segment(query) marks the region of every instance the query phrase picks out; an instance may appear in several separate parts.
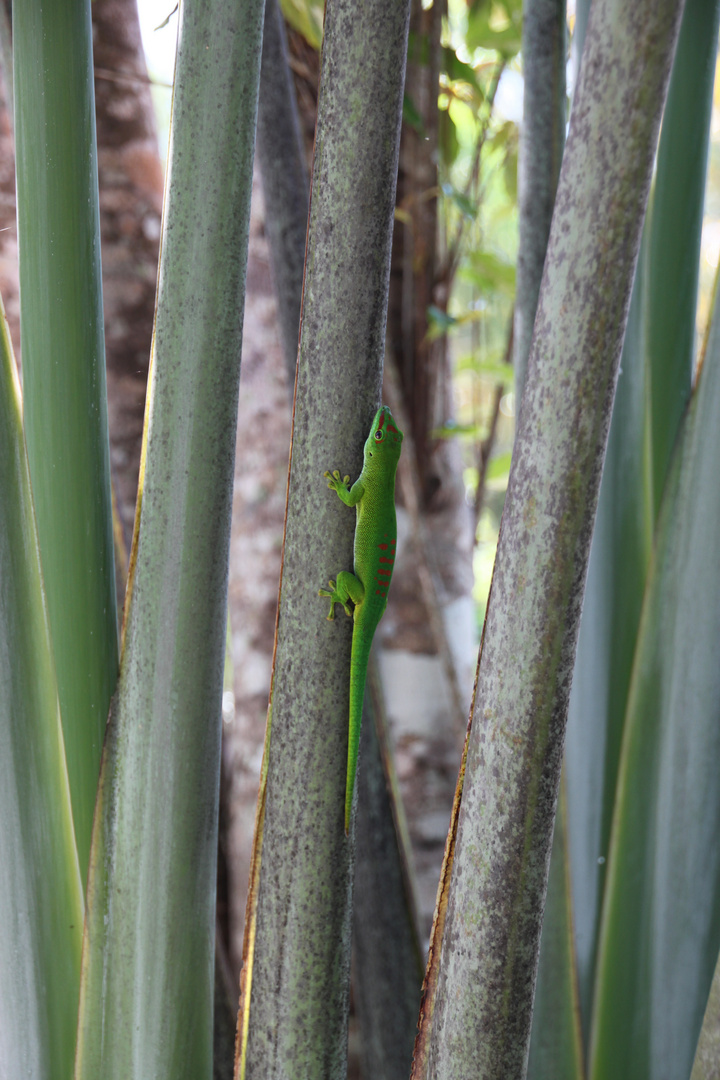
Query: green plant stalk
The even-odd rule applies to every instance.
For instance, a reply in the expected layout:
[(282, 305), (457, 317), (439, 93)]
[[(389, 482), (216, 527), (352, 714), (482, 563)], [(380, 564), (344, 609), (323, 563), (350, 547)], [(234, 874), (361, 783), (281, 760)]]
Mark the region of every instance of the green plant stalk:
[(576, 639), (602, 463), (656, 143), (682, 8), (681, 0), (645, 0), (630, 7), (619, 0), (597, 0), (593, 5), (558, 191), (482, 647), (437, 985), (427, 1016), (429, 1044), (416, 1059), (416, 1075), (442, 1080), (474, 1076), (485, 1080), (515, 1080), (525, 1072), (539, 940)]
[[(707, 138), (713, 81), (713, 43), (717, 37), (717, 4), (691, 0), (685, 6), (663, 122), (656, 171), (655, 187), (646, 219), (611, 426), (590, 562), (569, 711), (567, 745), (570, 848), (578, 948), (578, 973), (585, 1030), (589, 1038), (598, 933), (627, 700), (652, 538), (654, 507), (646, 457), (648, 382), (671, 386), (681, 373), (688, 393), (695, 328), (695, 300)], [(673, 406), (676, 411), (663, 446), (672, 445), (686, 398), (682, 393)], [(659, 341), (656, 319), (659, 310), (663, 330)], [(655, 461), (656, 468), (664, 475), (665, 463)], [(656, 437), (659, 416), (654, 415)]]
[(118, 666), (117, 627), (105, 377), (90, 0), (67, 4), (28, 0), (13, 7), (13, 29), (17, 197), (25, 432), (54, 655), (81, 873), (85, 880), (102, 745), (111, 695), (115, 689)]
[(687, 0), (662, 128), (653, 193), (648, 210), (647, 291), (643, 299), (649, 385), (649, 414), (653, 520), (657, 519), (672, 453), (690, 394), (693, 369), (699, 260), (710, 122), (717, 51), (719, 5), (716, 0)]
[(13, 68), (12, 47), (11, 9), (9, 4), (3, 4), (0, 8), (0, 58), (2, 65), (2, 74), (6, 99), (6, 106), (10, 115), (14, 116)]
[(716, 841), (720, 826), (720, 783), (717, 766), (720, 747), (716, 705), (720, 697), (720, 576), (717, 557), (720, 503), (716, 474), (720, 448), (720, 311), (717, 297), (705, 362), (674, 454), (663, 501), (641, 621), (626, 718), (600, 940), (590, 1061), (593, 1080), (624, 1076), (645, 1080), (689, 1076), (720, 946), (720, 855)]
[(518, 166), (518, 212), (519, 244), (514, 319), (514, 339), (513, 364), (516, 382), (516, 401), (521, 402), (555, 197), (565, 141), (566, 113), (566, 0), (523, 0), (522, 47), (524, 75), (523, 119)]
[(534, 1080), (582, 1080), (584, 1075), (581, 1027), (577, 984), (571, 886), (567, 848), (568, 830), (566, 784), (562, 775), (560, 785), (540, 948), (528, 1066), (528, 1076)]
[(624, 718), (651, 544), (648, 516), (649, 493), (645, 469), (645, 435), (646, 381), (643, 361), (642, 296), (644, 275), (643, 240), (632, 295), (595, 522), (569, 707), (566, 746), (568, 809), (568, 852), (571, 872), (578, 983), (586, 1049), (589, 1038), (598, 933)]
[(330, 625), (317, 593), (337, 567), (351, 567), (353, 520), (327, 488), (324, 470), (340, 467), (355, 478), (360, 472), (362, 450), (379, 400), (385, 341), (385, 322), (409, 5), (372, 0), (359, 6), (350, 0), (330, 0), (327, 6), (318, 111), (282, 575), (273, 675), (246, 929), (245, 964), (241, 993), (238, 1078), (302, 1077), (306, 1080), (344, 1080), (346, 1073), (350, 951), (352, 839), (346, 838), (343, 817), (347, 763), (351, 620), (343, 618)]
[[(566, 113), (566, 6), (563, 0), (525, 0), (523, 5), (522, 48), (524, 74), (524, 98), (518, 169), (519, 242), (514, 320), (514, 368), (516, 375), (516, 398), (519, 412), (565, 139)], [(528, 1073), (531, 1080), (576, 1078), (582, 1059), (572, 919), (572, 898), (565, 887), (569, 881), (566, 812), (557, 816), (551, 858), (533, 1014)]]
[[(623, 722), (650, 547), (648, 492), (645, 471), (645, 380), (642, 337), (643, 244), (638, 261), (622, 355), (595, 522), (569, 705), (565, 753), (568, 814), (562, 864), (552, 851), (545, 920), (554, 897), (564, 899), (561, 883), (568, 873), (573, 887), (565, 910), (574, 940), (575, 975), (569, 979), (563, 965), (569, 956), (560, 938), (560, 955), (541, 943), (532, 1035), (544, 1047), (544, 1058), (530, 1056), (529, 1077), (536, 1080), (535, 1065), (549, 1055), (552, 1031), (562, 1040), (564, 1026), (547, 1023), (542, 998), (547, 991), (556, 998), (564, 990), (578, 995), (586, 1046), (589, 1037), (598, 929)], [(575, 1000), (564, 1000), (565, 1011), (575, 1014)], [(575, 1064), (563, 1057), (572, 1071)], [(562, 913), (549, 913), (554, 920)]]
[(181, 11), (150, 388), (120, 678), (105, 745), (92, 848), (83, 959), (76, 1080), (177, 1080), (178, 1076), (206, 1080), (212, 1075), (212, 1020), (218, 797), (229, 546), (240, 355), (263, 12), (262, 2), (184, 0)]
[(4, 310), (0, 301), (0, 868), (0, 1076), (67, 1080), (72, 1070), (79, 986), (83, 899), (73, 824), (54, 669), (44, 597), (28, 469), (21, 424), (19, 388)]
[[(397, 785), (386, 785), (385, 771), (393, 769), (386, 731), (380, 751), (375, 727), (388, 723), (382, 711), (382, 693), (375, 665), (370, 660), (357, 783), (358, 788), (357, 849), (353, 913), (354, 976), (353, 991), (360, 1024), (364, 1073), (378, 1080), (406, 1080), (412, 1055), (423, 967), (412, 898), (412, 883), (394, 811), (398, 809)], [(277, 0), (266, 0), (258, 116), (257, 153), (262, 175), (268, 237), (284, 354), (291, 387), (295, 380), (309, 199), (308, 182), (294, 90), (287, 57), (284, 23)]]

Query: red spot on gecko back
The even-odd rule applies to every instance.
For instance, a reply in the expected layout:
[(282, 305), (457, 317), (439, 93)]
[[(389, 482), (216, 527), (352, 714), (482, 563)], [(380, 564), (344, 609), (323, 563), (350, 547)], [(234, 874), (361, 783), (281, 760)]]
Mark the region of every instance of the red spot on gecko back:
[(394, 562), (394, 556), (384, 557), (386, 556), (381, 556), (379, 560), (382, 563), (388, 563), (393, 564)]

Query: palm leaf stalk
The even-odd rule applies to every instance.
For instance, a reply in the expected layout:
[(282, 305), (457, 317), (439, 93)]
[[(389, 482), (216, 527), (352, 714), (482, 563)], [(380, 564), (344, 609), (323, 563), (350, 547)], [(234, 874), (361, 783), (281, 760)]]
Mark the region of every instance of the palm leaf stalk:
[[(448, 1080), (473, 1075), (487, 1079), (521, 1077), (525, 1069), (540, 932), (579, 617), (603, 457), (656, 143), (682, 9), (681, 2), (639, 3), (631, 9), (615, 0), (594, 3), (558, 191), (482, 646), (457, 831), (447, 905), (439, 905), (414, 1075)], [(609, 77), (610, 65), (625, 77)]]
[(4, 311), (0, 303), (0, 614), (0, 883), (0, 1075), (10, 1077), (34, 1076), (55, 1080), (67, 1080), (72, 1071), (79, 988), (82, 927), (84, 909), (49, 627), (45, 602), (28, 467), (22, 432), (20, 390)]
[(238, 1078), (281, 1075), (340, 1080), (346, 1076), (353, 842), (346, 837), (343, 816), (348, 745), (350, 621), (327, 622), (316, 593), (338, 566), (352, 566), (353, 520), (329, 499), (324, 470), (337, 467), (354, 476), (359, 475), (363, 446), (380, 396), (391, 241), (409, 11), (407, 2), (389, 5), (377, 0), (358, 6), (349, 0), (329, 0), (326, 13), (305, 274), (282, 575), (274, 663), (246, 925), (239, 1028)]
[(66, 5), (30, 0), (13, 8), (13, 49), (20, 296), (25, 431), (56, 671), (81, 873), (86, 876), (103, 737), (118, 670), (118, 653), (100, 256), (100, 236), (90, 0)]
[(137, 515), (129, 585), (120, 678), (105, 745), (93, 838), (84, 946), (76, 1079), (211, 1076), (216, 862), (222, 691), (225, 648), (228, 560), (240, 354), (263, 13), (261, 2), (207, 4), (185, 0), (181, 11), (157, 307)]

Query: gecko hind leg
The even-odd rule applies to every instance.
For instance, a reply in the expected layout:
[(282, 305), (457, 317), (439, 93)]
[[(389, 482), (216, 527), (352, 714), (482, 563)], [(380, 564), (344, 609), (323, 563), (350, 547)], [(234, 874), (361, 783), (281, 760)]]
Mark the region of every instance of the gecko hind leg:
[(345, 571), (338, 572), (337, 581), (329, 580), (330, 590), (323, 589), (319, 590), (319, 596), (330, 598), (330, 612), (327, 617), (329, 621), (336, 617), (334, 613), (335, 604), (341, 604), (348, 616), (353, 616), (353, 608), (349, 605), (356, 607), (364, 600), (365, 591), (361, 581), (352, 573)]

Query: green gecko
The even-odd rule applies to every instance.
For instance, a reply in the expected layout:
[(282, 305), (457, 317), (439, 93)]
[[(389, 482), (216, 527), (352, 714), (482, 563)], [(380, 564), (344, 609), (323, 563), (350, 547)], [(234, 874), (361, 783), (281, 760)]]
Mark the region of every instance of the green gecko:
[(348, 475), (341, 479), (339, 471), (323, 473), (330, 487), (348, 507), (355, 506), (357, 515), (354, 542), (354, 573), (339, 571), (336, 582), (329, 580), (330, 590), (321, 589), (318, 595), (330, 598), (329, 620), (333, 620), (335, 604), (339, 603), (353, 620), (350, 679), (348, 756), (345, 804), (345, 833), (349, 833), (368, 660), (374, 633), (386, 607), (396, 548), (395, 478), (403, 437), (386, 405), (377, 411), (364, 448), (364, 463), (360, 477), (350, 488)]

